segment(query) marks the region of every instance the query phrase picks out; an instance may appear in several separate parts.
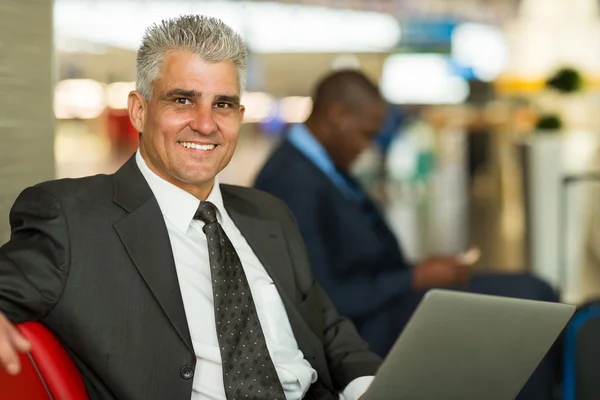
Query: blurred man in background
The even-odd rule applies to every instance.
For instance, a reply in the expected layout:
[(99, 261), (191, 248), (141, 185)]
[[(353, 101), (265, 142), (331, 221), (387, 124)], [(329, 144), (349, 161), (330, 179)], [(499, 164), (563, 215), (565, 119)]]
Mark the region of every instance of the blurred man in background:
[[(375, 85), (362, 73), (355, 71), (337, 71), (326, 77), (319, 83), (314, 94), (314, 108), (306, 123), (291, 126), (286, 138), (270, 157), (256, 179), (255, 186), (283, 199), (295, 215), (307, 245), (311, 263), (317, 278), (342, 314), (351, 318), (374, 351), (383, 356), (387, 353), (427, 290), (431, 288), (455, 288), (472, 292), (555, 302), (559, 299), (547, 284), (529, 275), (473, 275), (468, 260), (458, 256), (432, 258), (413, 266), (405, 258), (395, 236), (392, 232), (375, 204), (349, 173), (350, 166), (363, 150), (367, 149), (375, 139), (385, 118), (386, 104)], [(536, 372), (519, 398), (547, 400), (551, 398), (553, 370), (552, 362), (544, 362)]]

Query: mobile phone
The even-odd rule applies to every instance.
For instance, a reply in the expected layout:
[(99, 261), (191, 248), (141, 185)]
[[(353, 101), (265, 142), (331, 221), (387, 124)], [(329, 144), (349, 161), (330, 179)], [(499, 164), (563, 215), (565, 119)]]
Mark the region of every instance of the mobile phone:
[(465, 252), (464, 252), (458, 256), (461, 262), (468, 265), (472, 265), (474, 264), (480, 259), (481, 253), (480, 249), (476, 247), (472, 247), (472, 248)]

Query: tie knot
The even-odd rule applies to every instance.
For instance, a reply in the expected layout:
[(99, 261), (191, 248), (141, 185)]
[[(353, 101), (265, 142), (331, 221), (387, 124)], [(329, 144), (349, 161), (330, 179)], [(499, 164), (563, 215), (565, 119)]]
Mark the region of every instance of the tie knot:
[(217, 221), (217, 210), (216, 206), (212, 203), (207, 201), (201, 201), (199, 206), (193, 219), (198, 219), (202, 221), (207, 225)]

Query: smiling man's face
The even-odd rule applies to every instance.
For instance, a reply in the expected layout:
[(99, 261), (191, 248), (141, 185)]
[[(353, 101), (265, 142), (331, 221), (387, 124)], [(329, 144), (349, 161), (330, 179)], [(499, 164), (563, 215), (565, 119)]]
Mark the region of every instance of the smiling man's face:
[(152, 98), (147, 103), (135, 92), (130, 95), (130, 112), (134, 125), (142, 133), (140, 141), (140, 151), (148, 166), (158, 175), (164, 179), (201, 198), (206, 197), (212, 188), (215, 176), (230, 162), (236, 146), (239, 130), (243, 119), (244, 107), (240, 105), (240, 96), (237, 66), (231, 61), (225, 61), (210, 63), (191, 53), (183, 51), (171, 51), (165, 57), (161, 72), (152, 87)]

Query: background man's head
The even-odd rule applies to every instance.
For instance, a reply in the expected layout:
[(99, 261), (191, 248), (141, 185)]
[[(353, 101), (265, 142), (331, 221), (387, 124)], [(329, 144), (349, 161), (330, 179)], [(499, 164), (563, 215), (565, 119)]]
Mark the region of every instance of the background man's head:
[(362, 151), (369, 147), (380, 129), (385, 117), (387, 107), (379, 92), (378, 87), (362, 73), (355, 70), (344, 70), (335, 72), (327, 76), (318, 83), (313, 97), (314, 101), (313, 110), (307, 124), (318, 140), (322, 143), (337, 166), (343, 169), (348, 169)]
[(199, 16), (183, 16), (176, 19), (166, 20), (149, 28), (146, 32), (137, 55), (137, 78), (136, 91), (131, 93), (129, 99), (129, 109), (132, 123), (140, 133), (140, 150), (146, 162), (153, 171), (164, 179), (201, 198), (209, 194), (215, 177), (229, 162), (235, 149), (245, 107), (240, 105), (240, 97), (246, 82), (247, 50), (240, 36), (218, 19)]

